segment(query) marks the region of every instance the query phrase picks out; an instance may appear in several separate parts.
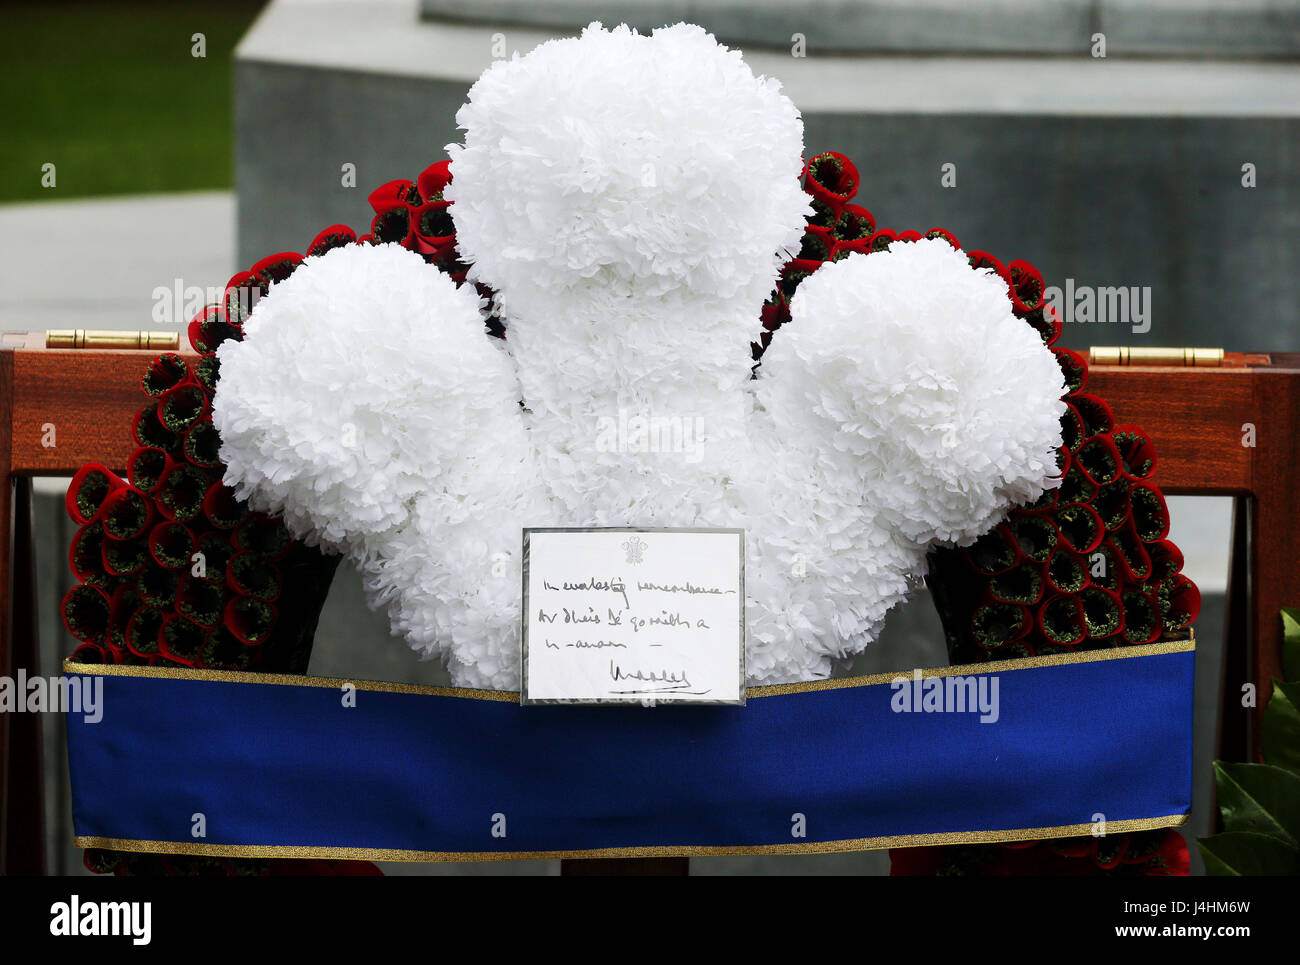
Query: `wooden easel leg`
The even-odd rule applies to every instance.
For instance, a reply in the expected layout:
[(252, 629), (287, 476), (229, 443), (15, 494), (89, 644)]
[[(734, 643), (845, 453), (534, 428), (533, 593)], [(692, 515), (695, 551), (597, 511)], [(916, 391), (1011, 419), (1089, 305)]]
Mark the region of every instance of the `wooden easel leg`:
[[(47, 714), (23, 713), (14, 715), (10, 723), (7, 787), (9, 829), (6, 836), (4, 860), (8, 875), (42, 875), (45, 871), (45, 834), (42, 720)], [(14, 480), (13, 503), (10, 658), (8, 674), (13, 678), (21, 667), (29, 680), (40, 673), (36, 592), (32, 482), (29, 477)]]
[(1242, 762), (1251, 760), (1250, 736), (1251, 718), (1242, 701), (1242, 685), (1253, 680), (1250, 656), (1251, 650), (1250, 562), (1251, 497), (1239, 496), (1234, 499), (1233, 508), (1225, 614), (1219, 724), (1216, 758), (1220, 760)]
[(1273, 679), (1284, 679), (1281, 657), (1282, 626), (1280, 609), (1300, 605), (1300, 517), (1295, 508), (1296, 493), (1300, 491), (1300, 380), (1294, 373), (1268, 371), (1256, 378), (1256, 394), (1262, 440), (1255, 451), (1253, 488), (1255, 497), (1251, 510), (1251, 550), (1250, 561), (1252, 658), (1249, 677), (1257, 686), (1257, 708), (1251, 717), (1251, 740), (1245, 760), (1261, 759), (1259, 732), (1265, 705), (1271, 697)]
[(561, 861), (561, 876), (689, 876), (689, 858), (681, 857), (660, 858), (569, 859)]
[[(7, 673), (11, 664), (12, 616), (11, 606), (13, 494), (11, 471), (12, 447), (13, 349), (0, 349), (0, 673)], [(0, 713), (0, 875), (7, 873), (5, 857), (9, 816), (8, 795), (8, 735), (10, 714)]]

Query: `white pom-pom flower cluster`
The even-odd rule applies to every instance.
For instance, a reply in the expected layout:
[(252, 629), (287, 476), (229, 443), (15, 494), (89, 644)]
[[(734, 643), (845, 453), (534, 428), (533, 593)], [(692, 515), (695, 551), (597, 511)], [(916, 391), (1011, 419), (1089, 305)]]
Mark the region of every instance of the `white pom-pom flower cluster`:
[(687, 289), (728, 301), (743, 293), (765, 297), (770, 279), (784, 261), (780, 252), (798, 244), (809, 203), (795, 179), (801, 167), (802, 127), (800, 116), (775, 79), (755, 77), (737, 52), (726, 49), (698, 26), (679, 24), (644, 36), (623, 26), (607, 31), (592, 23), (579, 37), (548, 41), (524, 57), (495, 62), (473, 86), (456, 120), (465, 133), (464, 144), (448, 146), (456, 175), (445, 196), (456, 203), (455, 217), (459, 250), (505, 296), (584, 289), (605, 297), (653, 298)]
[(809, 203), (799, 186), (802, 121), (774, 81), (760, 78), (699, 28), (680, 25), (646, 35), (591, 26), (579, 38), (552, 42), (485, 72), (459, 114), (465, 145), (453, 147), (452, 216), (472, 277), (494, 288), (508, 331), (504, 347), (485, 336), (478, 301), (414, 255), (388, 246), (347, 248), (307, 262), (256, 306), (242, 342), (223, 345), (214, 411), (229, 483), (256, 508), (283, 513), (295, 534), (348, 553), (361, 567), (370, 599), (419, 653), (444, 656), (460, 686), (517, 687), (520, 528), (547, 525), (740, 526), (748, 530), (748, 665), (751, 684), (820, 677), (875, 638), (885, 614), (916, 583), (930, 545), (975, 539), (1011, 507), (1053, 486), (1064, 385), (1054, 358), (1029, 327), (1013, 318), (1005, 285), (938, 240), (904, 244), (825, 267), (803, 283), (756, 381), (750, 379), (749, 343), (758, 337), (760, 305), (803, 231)]
[(1056, 451), (1043, 443), (1058, 438), (1065, 389), (1062, 371), (1035, 331), (1012, 314), (1005, 282), (990, 269), (972, 270), (965, 256), (942, 239), (893, 244), (886, 252), (855, 255), (820, 269), (800, 286), (791, 306), (792, 323), (765, 355), (759, 391), (778, 425), (797, 407), (799, 438), (848, 454), (846, 486), (872, 487), (872, 505), (895, 531), (918, 544), (972, 542), (1004, 516), (1008, 506), (1031, 501), (1056, 484)]
[(245, 326), (243, 342), (226, 342), (217, 350), (221, 374), (213, 411), (228, 482), (254, 509), (281, 514), (293, 535), (345, 554), (362, 568), (372, 606), (387, 605), (394, 629), (422, 651), (448, 653), (468, 686), (510, 681), (498, 668), (519, 582), (520, 526), (538, 517), (539, 494), (530, 446), (519, 416), (517, 380), (507, 355), (485, 333), (479, 299), (471, 286), (458, 289), (450, 279), (399, 245), (341, 248), (309, 259), (259, 302)]
[[(696, 26), (680, 24), (642, 36), (624, 26), (606, 31), (593, 24), (578, 37), (547, 42), (522, 58), (494, 63), (473, 86), (457, 117), (465, 144), (448, 146), (455, 178), (448, 187), (460, 250), (474, 277), (490, 284), (509, 327), (508, 348), (514, 355), (538, 444), (539, 462), (572, 525), (652, 525), (671, 516), (685, 526), (706, 523), (742, 444), (744, 393), (759, 307), (801, 237), (810, 204), (800, 186), (802, 119), (775, 80), (755, 76), (739, 56)], [(623, 427), (640, 418), (680, 435), (690, 460), (645, 452)]]
[(753, 421), (754, 434), (764, 436), (766, 491), (776, 507), (754, 515), (750, 528), (770, 563), (806, 559), (808, 579), (784, 578), (789, 593), (756, 595), (751, 611), (751, 662), (772, 663), (774, 677), (787, 676), (793, 612), (802, 626), (838, 628), (805, 639), (800, 674), (823, 677), (836, 659), (859, 651), (874, 638), (888, 610), (907, 596), (924, 572), (926, 553), (936, 544), (966, 545), (994, 526), (1010, 509), (1058, 485), (1056, 456), (1065, 389), (1062, 371), (1035, 331), (1012, 314), (1005, 283), (991, 271), (971, 269), (964, 255), (942, 240), (922, 240), (826, 265), (800, 284), (791, 306), (791, 318), (766, 351), (755, 390), (760, 408)]

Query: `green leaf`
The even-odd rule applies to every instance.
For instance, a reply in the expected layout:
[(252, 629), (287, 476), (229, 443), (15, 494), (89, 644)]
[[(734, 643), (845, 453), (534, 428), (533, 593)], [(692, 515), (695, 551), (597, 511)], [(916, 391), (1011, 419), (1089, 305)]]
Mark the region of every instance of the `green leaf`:
[(1214, 762), (1219, 804), (1223, 818), (1225, 830), (1229, 832), (1244, 831), (1267, 835), (1293, 847), (1300, 847), (1300, 776), (1280, 768), (1257, 764), (1229, 764)]
[(1300, 683), (1286, 683), (1275, 681), (1273, 695), (1265, 709), (1261, 729), (1261, 740), (1263, 756), (1266, 763), (1300, 774)]
[(1300, 875), (1300, 849), (1286, 845), (1269, 836), (1250, 832), (1228, 832), (1199, 840), (1198, 844), (1205, 862), (1207, 873), (1211, 875), (1280, 876)]
[(1300, 609), (1292, 608), (1282, 608), (1281, 613), (1283, 627), (1282, 662), (1284, 675), (1287, 680), (1293, 682), (1300, 681)]

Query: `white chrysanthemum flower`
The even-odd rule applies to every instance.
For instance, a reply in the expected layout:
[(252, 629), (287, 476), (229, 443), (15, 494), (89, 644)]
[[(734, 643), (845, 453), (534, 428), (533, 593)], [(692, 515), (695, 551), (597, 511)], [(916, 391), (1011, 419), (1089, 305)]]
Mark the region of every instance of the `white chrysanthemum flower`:
[(607, 31), (593, 23), (579, 37), (547, 41), (524, 57), (494, 62), (473, 86), (456, 120), (465, 133), (465, 145), (449, 145), (455, 176), (445, 195), (453, 201), (458, 247), (478, 274), (506, 296), (517, 290), (559, 293), (590, 287), (629, 298), (656, 297), (685, 289), (731, 301), (743, 292), (765, 296), (782, 261), (779, 252), (797, 245), (809, 204), (797, 181), (801, 167), (802, 122), (775, 79), (754, 76), (737, 51), (728, 50), (699, 26), (680, 24), (642, 36), (624, 25)]
[(791, 307), (792, 322), (765, 354), (760, 393), (777, 397), (776, 414), (797, 405), (802, 429), (852, 459), (846, 464), (854, 480), (866, 487), (871, 506), (898, 532), (923, 546), (936, 542), (967, 544), (992, 527), (1014, 505), (1029, 501), (1059, 484), (1056, 458), (1065, 390), (1063, 373), (1035, 331), (1012, 314), (1005, 282), (992, 271), (971, 269), (965, 256), (940, 239), (893, 244), (887, 252), (853, 256), (820, 269), (800, 286)]
[(547, 42), (523, 57), (493, 64), (474, 85), (457, 117), (465, 144), (449, 146), (454, 177), (448, 189), (460, 253), (498, 294), (541, 466), (564, 517), (572, 525), (724, 525), (726, 483), (743, 456), (751, 343), (759, 338), (759, 312), (783, 263), (802, 235), (810, 205), (800, 186), (802, 122), (775, 80), (755, 76), (742, 60), (699, 27), (681, 24), (641, 35), (624, 26), (606, 31), (593, 23), (580, 37)]
[(539, 491), (518, 403), (518, 386), (507, 354), (485, 334), (478, 296), (398, 245), (344, 247), (309, 259), (258, 303), (239, 342), (225, 342), (218, 351), (220, 378), (212, 407), (228, 484), (255, 509), (282, 514), (294, 535), (345, 553), (362, 567), (371, 604), (388, 606), (396, 629), (421, 653), (448, 652), (480, 666), (494, 684), (509, 687), (517, 681), (516, 638), (496, 631), (503, 622), (518, 618), (520, 528), (538, 515)]
[[(922, 240), (825, 266), (802, 283), (791, 305), (792, 319), (772, 340), (755, 386), (759, 406), (752, 434), (764, 444), (764, 510), (751, 514), (751, 533), (767, 566), (750, 600), (751, 676), (770, 682), (826, 675), (835, 659), (858, 653), (876, 636), (888, 610), (906, 597), (924, 573), (926, 552), (937, 543), (969, 543), (996, 524), (1011, 509), (1058, 485), (1056, 460), (1065, 388), (1060, 368), (1035, 331), (1012, 314), (1005, 283), (991, 272), (971, 268), (964, 255), (940, 240)], [(787, 561), (797, 556), (807, 574), (791, 575)]]

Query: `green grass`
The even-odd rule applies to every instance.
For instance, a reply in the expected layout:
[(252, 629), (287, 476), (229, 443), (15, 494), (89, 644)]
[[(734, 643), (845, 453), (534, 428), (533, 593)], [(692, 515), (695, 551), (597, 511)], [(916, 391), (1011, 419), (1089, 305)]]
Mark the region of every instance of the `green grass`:
[[(265, 0), (209, 0), (44, 2), (0, 5), (0, 123), (4, 138), (0, 156), (0, 202), (25, 201), (120, 194), (229, 188), (232, 183), (232, 52)], [(206, 36), (206, 58), (196, 58), (190, 53), (195, 32)], [(42, 187), (42, 165), (56, 165), (56, 187)]]

